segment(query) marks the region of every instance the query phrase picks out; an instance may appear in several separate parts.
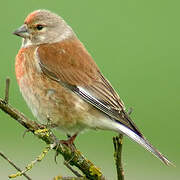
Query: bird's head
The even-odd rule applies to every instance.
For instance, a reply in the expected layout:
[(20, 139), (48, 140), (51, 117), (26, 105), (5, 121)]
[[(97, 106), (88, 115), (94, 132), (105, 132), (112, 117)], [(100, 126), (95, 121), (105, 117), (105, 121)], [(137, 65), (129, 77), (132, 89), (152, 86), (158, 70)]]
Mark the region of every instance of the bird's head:
[(15, 31), (12, 33), (23, 38), (23, 46), (26, 47), (32, 45), (36, 45), (48, 43), (52, 43), (59, 42), (63, 40), (74, 36), (75, 35), (72, 30), (70, 26), (68, 26), (66, 22), (59, 16), (58, 15), (47, 10), (36, 10), (28, 15), (25, 20), (23, 25), (20, 27)]

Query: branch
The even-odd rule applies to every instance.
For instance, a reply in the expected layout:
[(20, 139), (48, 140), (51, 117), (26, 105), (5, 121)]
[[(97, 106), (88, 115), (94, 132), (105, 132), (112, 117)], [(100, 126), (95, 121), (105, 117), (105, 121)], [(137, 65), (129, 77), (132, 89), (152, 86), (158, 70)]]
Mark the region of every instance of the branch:
[(60, 144), (56, 143), (59, 142), (56, 137), (51, 130), (48, 130), (48, 133), (42, 133), (40, 134), (36, 133), (37, 130), (46, 128), (42, 125), (37, 123), (36, 122), (29, 119), (23, 114), (9, 104), (6, 102), (8, 102), (8, 98), (9, 90), (8, 90), (9, 84), (7, 88), (7, 85), (6, 88), (5, 98), (4, 100), (0, 98), (0, 109), (2, 110), (27, 129), (29, 131), (49, 145), (54, 144), (56, 145), (52, 148), (55, 150), (63, 156), (65, 161), (69, 163), (71, 166), (75, 166), (85, 175), (87, 179), (94, 180), (105, 180), (105, 178), (100, 170), (90, 161), (83, 156), (81, 152), (76, 149), (73, 150), (65, 145), (66, 144)]
[(10, 78), (6, 78), (6, 82), (5, 95), (5, 96), (4, 100), (7, 104), (9, 100), (9, 92), (10, 82)]
[[(5, 160), (9, 162), (9, 164), (11, 164), (16, 170), (21, 171), (21, 169), (19, 168), (11, 161), (1, 152), (0, 151), (0, 156), (4, 158)], [(23, 176), (27, 178), (29, 180), (33, 180), (25, 173), (23, 173)]]
[[(120, 136), (113, 137), (114, 150), (115, 150), (114, 154), (115, 164), (116, 164), (117, 176), (118, 180), (124, 180), (124, 172), (122, 162), (122, 149), (123, 139), (123, 135), (121, 134), (118, 135)], [(133, 113), (133, 109), (131, 106), (128, 111), (128, 115), (131, 115), (132, 111)]]
[(118, 180), (124, 180), (124, 172), (122, 164), (122, 146), (123, 142), (122, 144), (123, 139), (123, 135), (121, 134), (118, 135), (120, 136), (113, 137), (114, 148), (115, 150), (114, 156), (116, 167)]
[(70, 170), (78, 177), (83, 177), (83, 176), (73, 169), (68, 163), (69, 162), (64, 161), (64, 165)]
[(87, 178), (83, 177), (66, 177), (58, 176), (53, 179), (54, 180), (89, 180)]

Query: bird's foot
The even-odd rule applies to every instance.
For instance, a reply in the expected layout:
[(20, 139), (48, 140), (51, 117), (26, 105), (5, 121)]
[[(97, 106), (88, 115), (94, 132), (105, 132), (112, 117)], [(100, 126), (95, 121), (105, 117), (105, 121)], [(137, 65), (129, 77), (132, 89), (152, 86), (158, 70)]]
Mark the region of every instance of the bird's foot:
[[(76, 148), (74, 143), (75, 137), (76, 139), (77, 134), (72, 135), (74, 136), (69, 136), (68, 134), (68, 139), (66, 140), (59, 140), (59, 141), (56, 145), (56, 149), (59, 149), (57, 148), (61, 145), (60, 144), (66, 145), (69, 149), (70, 147), (70, 150), (73, 152), (75, 152)], [(56, 153), (54, 159), (57, 164), (57, 158), (58, 154), (59, 154), (57, 150), (56, 151)]]
[(63, 144), (64, 144), (70, 148), (73, 146), (75, 146), (74, 143), (74, 141), (77, 136), (77, 134), (72, 135), (74, 136), (69, 136), (68, 134), (68, 139), (66, 140), (60, 140), (60, 143)]

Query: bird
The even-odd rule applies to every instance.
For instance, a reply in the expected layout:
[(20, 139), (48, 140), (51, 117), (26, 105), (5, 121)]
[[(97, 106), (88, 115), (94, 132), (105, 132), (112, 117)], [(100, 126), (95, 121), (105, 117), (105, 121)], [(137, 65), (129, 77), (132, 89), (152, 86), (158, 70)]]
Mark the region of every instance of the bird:
[(62, 132), (69, 135), (72, 142), (73, 142), (77, 135), (87, 129), (102, 130), (110, 130), (127, 136), (149, 151), (167, 165), (172, 163), (162, 154), (148, 141), (135, 124), (127, 113), (123, 102), (108, 80), (104, 76), (93, 59), (75, 33), (62, 17), (48, 10), (41, 9), (31, 12), (25, 19), (24, 24), (13, 32), (13, 34), (22, 37), (22, 44), (15, 61), (15, 68), (16, 78), (22, 95), (37, 121), (44, 123), (50, 122), (51, 125)]

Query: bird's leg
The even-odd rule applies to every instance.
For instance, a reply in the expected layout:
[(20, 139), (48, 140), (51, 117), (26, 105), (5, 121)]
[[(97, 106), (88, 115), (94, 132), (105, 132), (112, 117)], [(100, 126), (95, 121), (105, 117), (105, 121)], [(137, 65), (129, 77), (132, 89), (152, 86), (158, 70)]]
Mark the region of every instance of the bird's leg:
[[(60, 144), (64, 144), (69, 147), (72, 151), (72, 152), (75, 151), (76, 148), (74, 144), (74, 141), (77, 136), (77, 133), (72, 136), (68, 135), (67, 134), (68, 139), (66, 140), (59, 140), (59, 144), (58, 142), (57, 147), (58, 150), (58, 148)], [(57, 157), (59, 153), (58, 152), (57, 150), (56, 152), (54, 159), (57, 164)]]
[(62, 144), (66, 144), (65, 145), (71, 148), (75, 147), (74, 142), (75, 138), (77, 137), (77, 133), (72, 136), (68, 135), (67, 134), (68, 138), (67, 140), (60, 140), (61, 145)]

